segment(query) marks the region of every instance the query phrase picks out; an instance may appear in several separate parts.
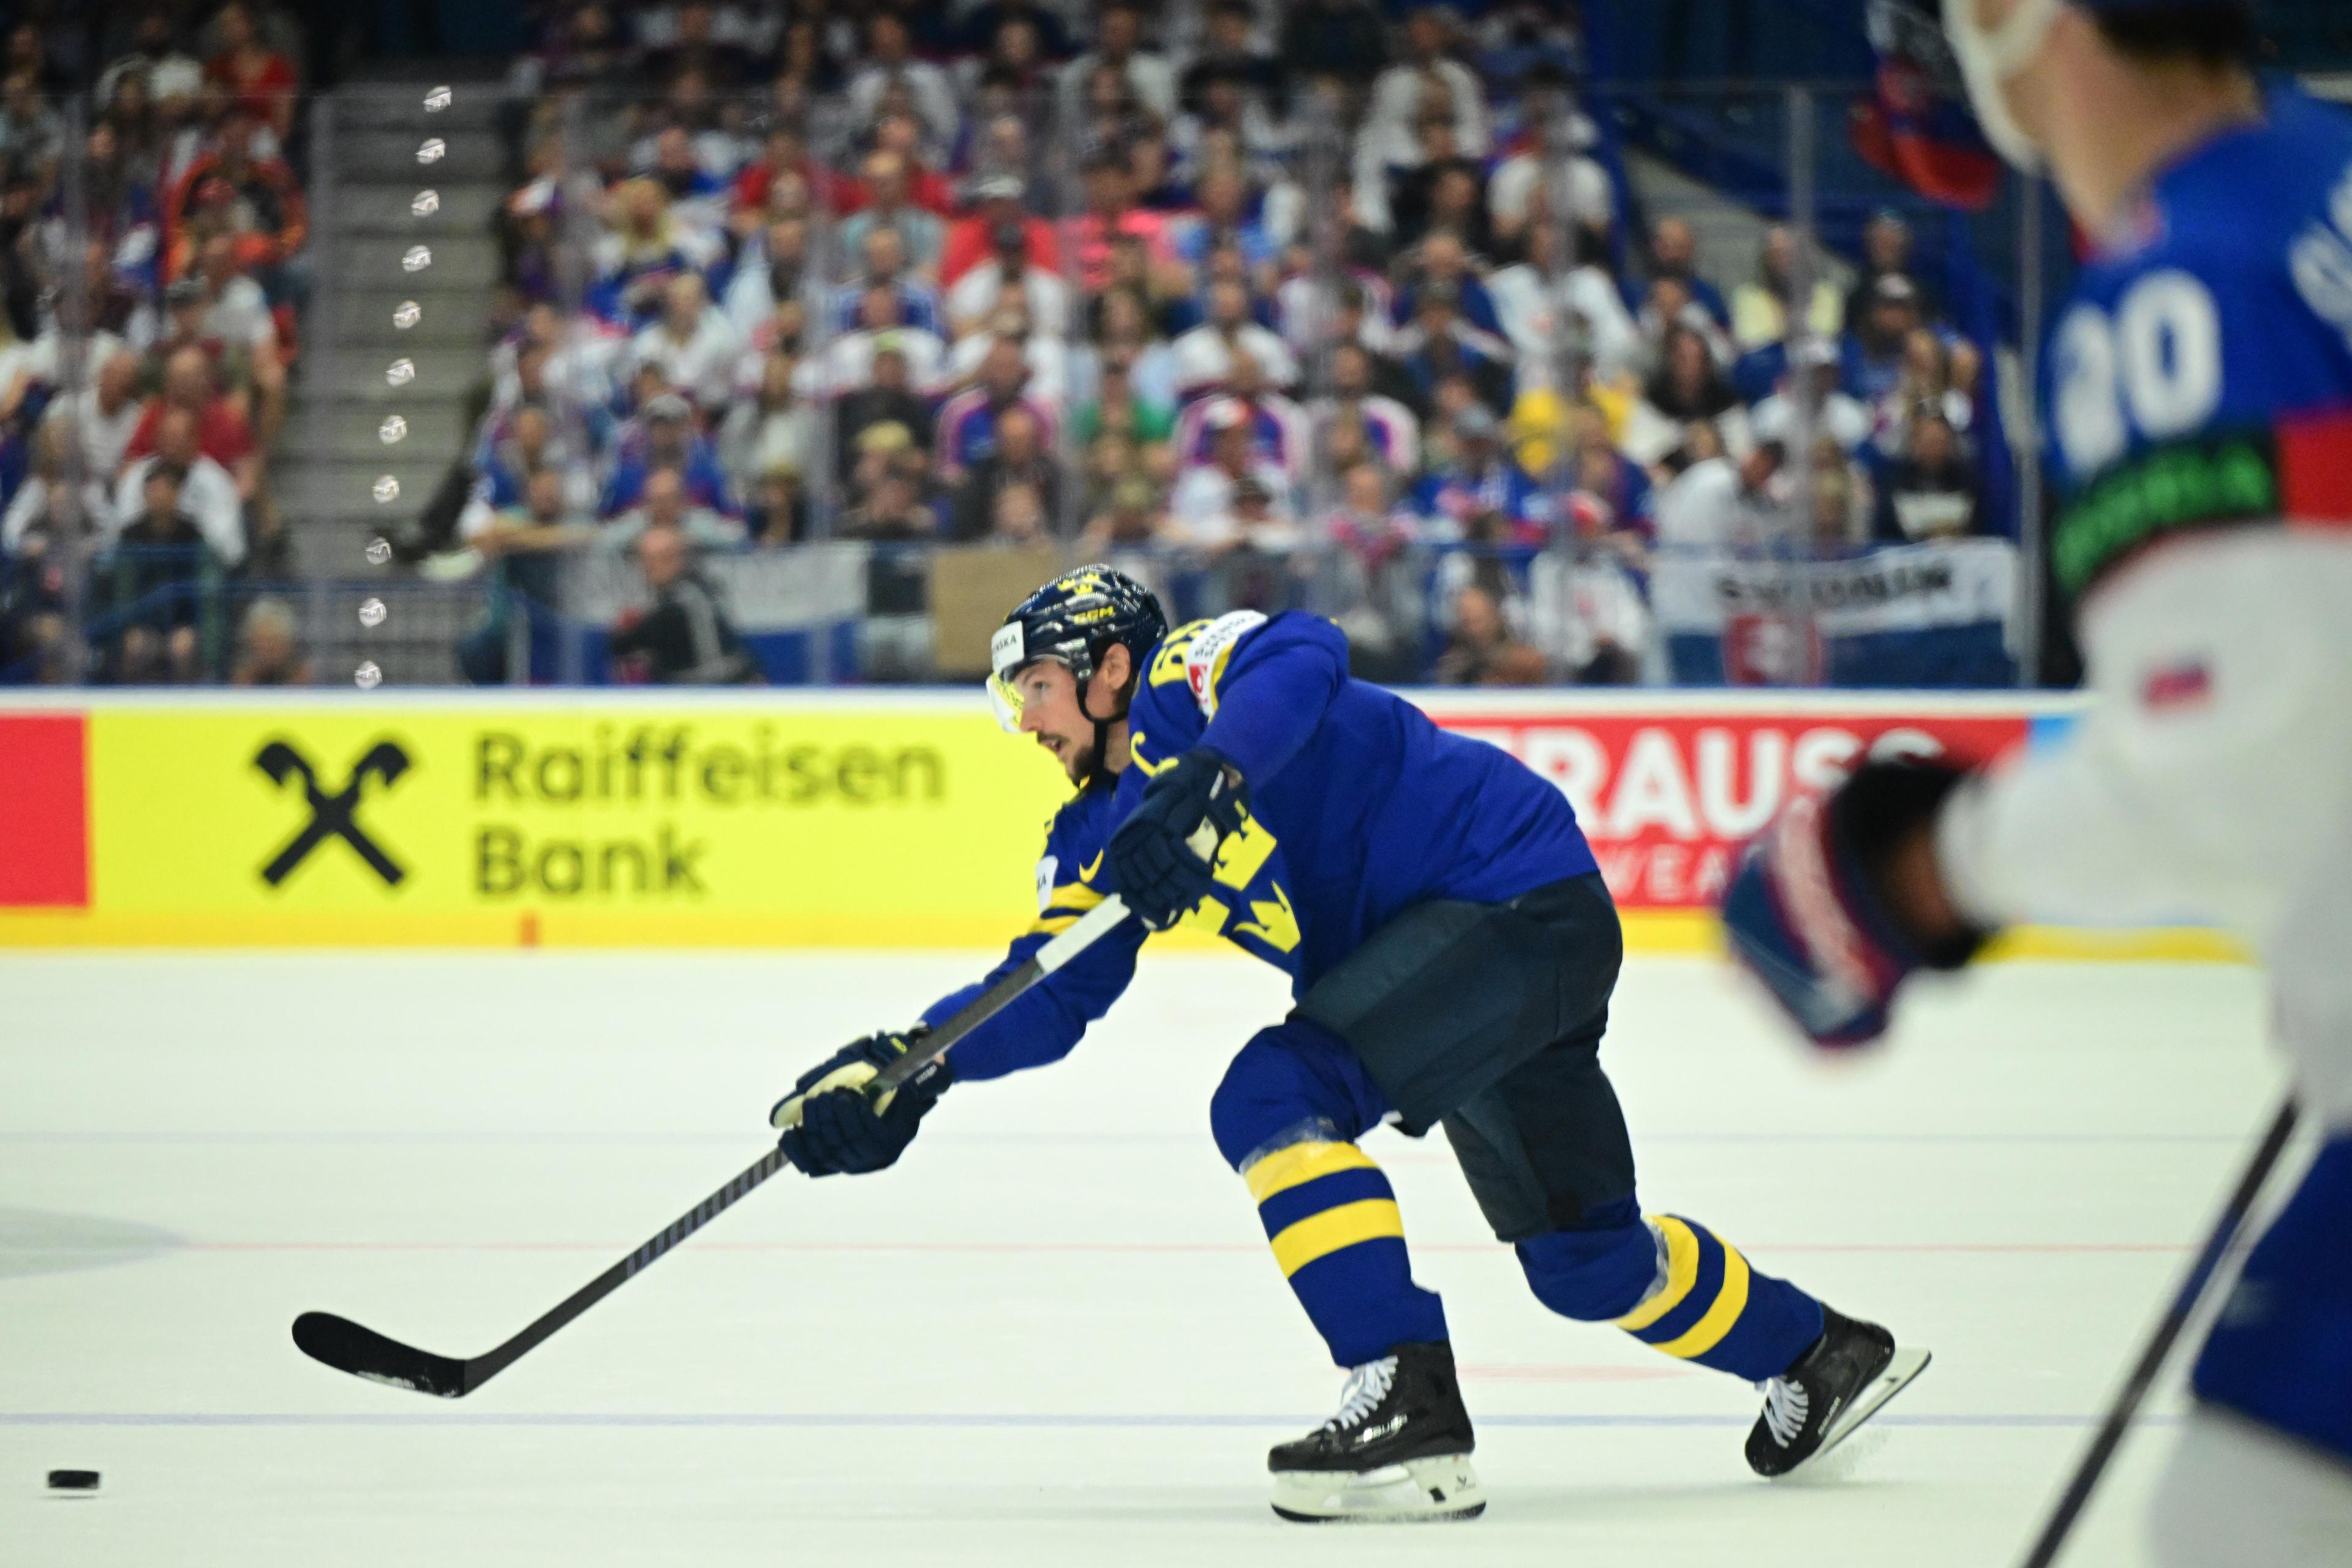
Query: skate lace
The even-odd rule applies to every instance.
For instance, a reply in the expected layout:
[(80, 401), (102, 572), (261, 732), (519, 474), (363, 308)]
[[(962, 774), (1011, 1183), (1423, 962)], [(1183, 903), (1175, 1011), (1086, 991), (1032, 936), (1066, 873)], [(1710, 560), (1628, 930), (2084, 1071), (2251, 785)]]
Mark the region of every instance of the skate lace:
[(1390, 1356), (1352, 1368), (1339, 1413), (1325, 1424), (1324, 1430), (1343, 1431), (1363, 1423), (1380, 1405), (1391, 1388), (1398, 1365), (1397, 1357)]
[(1766, 1395), (1763, 1420), (1776, 1441), (1784, 1447), (1790, 1446), (1802, 1430), (1809, 1409), (1810, 1398), (1804, 1388), (1783, 1378), (1774, 1377), (1763, 1385)]

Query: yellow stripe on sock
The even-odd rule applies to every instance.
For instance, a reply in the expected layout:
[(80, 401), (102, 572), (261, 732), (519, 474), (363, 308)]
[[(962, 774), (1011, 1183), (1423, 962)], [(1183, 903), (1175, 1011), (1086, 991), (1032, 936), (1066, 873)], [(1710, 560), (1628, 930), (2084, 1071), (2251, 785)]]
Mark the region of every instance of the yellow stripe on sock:
[(1749, 1291), (1749, 1268), (1740, 1252), (1717, 1237), (1725, 1255), (1722, 1288), (1709, 1310), (1686, 1332), (1654, 1348), (1666, 1354), (1687, 1360), (1713, 1349), (1730, 1331), (1745, 1310)]
[(1631, 1332), (1653, 1324), (1681, 1303), (1694, 1287), (1697, 1276), (1700, 1250), (1697, 1240), (1685, 1223), (1672, 1216), (1660, 1216), (1653, 1220), (1667, 1244), (1667, 1279), (1663, 1289), (1614, 1322), (1617, 1327)]
[(1252, 1163), (1242, 1173), (1255, 1202), (1262, 1204), (1273, 1195), (1312, 1180), (1347, 1169), (1379, 1167), (1354, 1144), (1345, 1142), (1308, 1142), (1285, 1146)]
[(1295, 1223), (1276, 1235), (1271, 1244), (1277, 1263), (1286, 1277), (1320, 1258), (1371, 1239), (1403, 1237), (1401, 1212), (1392, 1199), (1370, 1199), (1339, 1205)]

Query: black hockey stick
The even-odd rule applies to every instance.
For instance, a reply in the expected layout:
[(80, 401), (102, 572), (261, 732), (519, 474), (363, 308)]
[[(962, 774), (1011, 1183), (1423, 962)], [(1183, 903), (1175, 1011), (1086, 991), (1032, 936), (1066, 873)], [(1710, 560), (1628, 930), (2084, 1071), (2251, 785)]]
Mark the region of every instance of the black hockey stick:
[(2295, 1128), (2300, 1110), (2292, 1093), (2282, 1103), (2197, 1258), (2111, 1407), (2097, 1434), (2024, 1562), (2026, 1568), (2051, 1568), (2173, 1347), (2231, 1247)]
[[(462, 1359), (425, 1352), (334, 1314), (313, 1311), (299, 1315), (291, 1328), (294, 1341), (302, 1352), (332, 1368), (365, 1379), (454, 1400), (470, 1394), (617, 1289), (779, 1171), (786, 1163), (780, 1149), (770, 1152), (656, 1236), (509, 1339), (483, 1355)], [(1046, 975), (1068, 963), (1124, 921), (1128, 910), (1115, 894), (1084, 916), (877, 1074), (865, 1090), (875, 1096), (896, 1089)]]

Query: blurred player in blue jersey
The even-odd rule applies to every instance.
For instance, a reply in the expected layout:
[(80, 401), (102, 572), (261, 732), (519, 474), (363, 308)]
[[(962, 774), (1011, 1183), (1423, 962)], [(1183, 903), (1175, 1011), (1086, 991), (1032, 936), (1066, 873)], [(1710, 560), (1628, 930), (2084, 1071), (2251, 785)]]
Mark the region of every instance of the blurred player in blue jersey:
[[(1350, 1380), (1336, 1417), (1270, 1455), (1276, 1510), (1297, 1520), (1465, 1518), (1484, 1508), (1440, 1299), (1413, 1280), (1394, 1193), (1359, 1140), (1387, 1121), (1415, 1137), (1440, 1123), (1497, 1238), (1513, 1245), (1536, 1297), (1566, 1318), (1612, 1323), (1661, 1351), (1762, 1385), (1768, 1397), (1746, 1449), (1758, 1473), (1783, 1476), (1834, 1445), (1926, 1365), (1927, 1355), (1762, 1272), (1701, 1223), (1640, 1212), (1626, 1124), (1597, 1057), (1622, 952), (1618, 916), (1561, 792), (1496, 747), (1444, 732), (1407, 701), (1349, 677), (1345, 637), (1327, 620), (1241, 613), (1170, 631), (1153, 596), (1115, 570), (1095, 566), (1055, 579), (1015, 609), (993, 638), (992, 688), (1010, 727), (1037, 737), (1079, 788), (1052, 821), (1036, 877), (1040, 918), (984, 986), (1116, 890), (1138, 916), (1027, 992), (895, 1095), (871, 1098), (860, 1089), (908, 1046), (898, 1034), (861, 1040), (804, 1075), (774, 1113), (788, 1157), (812, 1175), (877, 1169), (894, 1162), (942, 1089), (1060, 1059), (1128, 986), (1146, 931), (1181, 923), (1219, 934), (1292, 976), (1296, 1009), (1242, 1046), (1209, 1106), (1210, 1132), (1247, 1188), (1288, 1285)], [(982, 987), (936, 1003), (926, 1021), (948, 1017)]]
[(2120, 922), (2203, 917), (2242, 931), (2266, 961), (2304, 1105), (2328, 1134), (2315, 1165), (2252, 1256), (2194, 1370), (2199, 1404), (2160, 1493), (2156, 1533), (2162, 1562), (2181, 1564), (2352, 1564), (2352, 118), (2250, 71), (2255, 25), (2245, 4), (2136, 0), (1945, 0), (1945, 28), (1981, 123), (2005, 157), (2049, 175), (2095, 249), (2053, 331), (2042, 397), (2061, 503), (2052, 540), (2057, 582), (2074, 598), (2095, 706), (2066, 744), (1972, 776), (1921, 765), (1865, 765), (1823, 805), (1800, 805), (1760, 841), (1726, 893), (1735, 949), (1817, 1041), (1846, 1046), (1880, 1034), (1895, 988), (1917, 966), (1958, 967), (1993, 930), (2026, 921)]

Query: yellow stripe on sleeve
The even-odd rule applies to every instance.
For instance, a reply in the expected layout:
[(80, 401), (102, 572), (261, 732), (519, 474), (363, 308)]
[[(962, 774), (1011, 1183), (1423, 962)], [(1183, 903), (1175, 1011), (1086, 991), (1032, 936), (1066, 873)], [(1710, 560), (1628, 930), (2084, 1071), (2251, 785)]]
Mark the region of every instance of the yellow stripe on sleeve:
[(1144, 748), (1147, 742), (1146, 736), (1139, 728), (1132, 728), (1129, 739), (1129, 760), (1149, 778), (1171, 764), (1172, 758), (1164, 759), (1157, 763), (1150, 762), (1144, 754)]
[(1697, 1276), (1700, 1248), (1696, 1238), (1685, 1222), (1672, 1216), (1660, 1216), (1652, 1221), (1664, 1236), (1667, 1245), (1667, 1279), (1662, 1289), (1615, 1322), (1615, 1326), (1631, 1332), (1653, 1324), (1678, 1305), (1693, 1289)]
[(1255, 1202), (1262, 1204), (1276, 1194), (1315, 1179), (1344, 1170), (1363, 1168), (1377, 1169), (1377, 1164), (1351, 1142), (1305, 1142), (1281, 1148), (1254, 1163), (1242, 1173)]
[(1652, 1348), (1672, 1356), (1687, 1359), (1712, 1350), (1730, 1331), (1743, 1312), (1749, 1295), (1750, 1270), (1740, 1252), (1717, 1237), (1726, 1256), (1721, 1290), (1706, 1313), (1685, 1333)]
[(1043, 916), (1029, 929), (1029, 934), (1060, 934), (1076, 925), (1080, 917), (1075, 914)]
[(1049, 910), (1083, 912), (1100, 904), (1106, 895), (1082, 882), (1075, 882), (1053, 888), (1046, 905)]
[(1399, 1206), (1391, 1199), (1370, 1199), (1336, 1206), (1293, 1224), (1276, 1235), (1271, 1244), (1277, 1263), (1286, 1277), (1322, 1257), (1367, 1241), (1385, 1237), (1402, 1237), (1403, 1232)]

